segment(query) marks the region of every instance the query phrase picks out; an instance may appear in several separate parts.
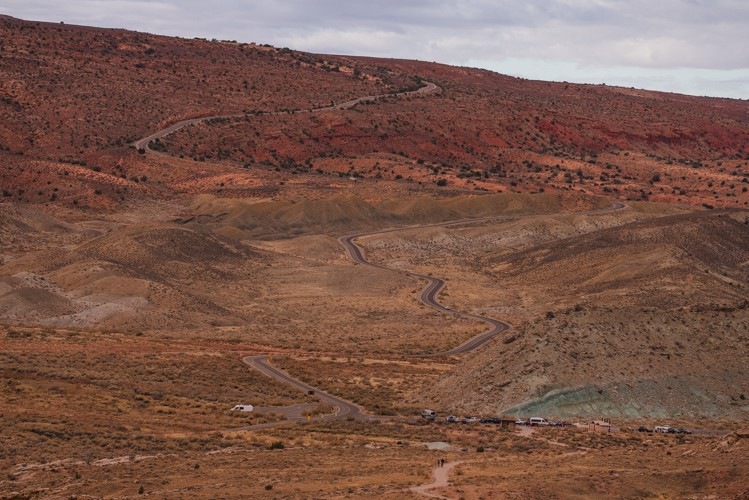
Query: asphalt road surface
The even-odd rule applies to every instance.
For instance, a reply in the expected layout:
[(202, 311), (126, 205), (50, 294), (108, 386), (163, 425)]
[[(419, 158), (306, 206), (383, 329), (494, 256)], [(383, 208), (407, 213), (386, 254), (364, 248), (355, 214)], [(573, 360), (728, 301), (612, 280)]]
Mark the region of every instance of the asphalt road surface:
[[(449, 356), (468, 352), (477, 349), (500, 333), (510, 328), (509, 324), (496, 319), (471, 313), (455, 311), (437, 301), (439, 294), (446, 285), (445, 281), (439, 278), (413, 273), (407, 273), (411, 276), (427, 281), (427, 285), (420, 292), (418, 298), (420, 302), (436, 310), (453, 314), (459, 316), (484, 322), (491, 326), (488, 330), (468, 340), (462, 344), (448, 351), (418, 355), (422, 357), (428, 357)], [(351, 259), (356, 263), (380, 269), (393, 270), (384, 266), (372, 263), (365, 258), (362, 248), (357, 245), (355, 241), (359, 237), (377, 235), (407, 229), (414, 229), (414, 227), (389, 229), (360, 233), (339, 238), (339, 243), (343, 245)], [(441, 227), (483, 222), (497, 217), (475, 219), (465, 219), (421, 226), (417, 226), (422, 228), (431, 227)]]
[[(351, 402), (316, 389), (268, 363), (266, 355), (245, 357), (242, 361), (259, 371), (304, 392), (314, 391), (321, 401), (337, 409), (333, 413), (312, 418), (313, 421), (345, 419), (349, 418), (363, 420), (409, 420), (403, 417), (392, 417), (367, 414), (362, 408)], [(468, 312), (455, 311), (438, 302), (438, 295), (446, 285), (445, 281), (439, 278), (413, 273), (406, 274), (427, 281), (427, 285), (419, 292), (419, 300), (426, 305), (440, 311), (483, 322), (489, 324), (489, 329), (448, 351), (417, 355), (419, 357), (435, 357), (457, 355), (477, 349), (502, 332), (508, 329), (510, 325), (497, 319)], [(341, 237), (338, 241), (345, 249), (351, 260), (355, 263), (389, 271), (394, 269), (367, 261), (362, 248), (354, 241), (358, 238), (412, 229), (434, 227), (442, 227), (471, 224), (495, 220), (508, 219), (507, 215), (472, 219), (463, 219), (426, 225), (394, 228), (358, 233)], [(612, 212), (626, 208), (623, 203), (613, 202), (610, 208), (580, 213), (594, 215)], [(280, 424), (277, 422), (244, 427), (239, 430), (250, 430), (270, 427)], [(305, 420), (304, 418), (288, 418), (285, 422)]]
[[(360, 407), (349, 401), (336, 397), (302, 382), (283, 371), (269, 364), (266, 355), (250, 356), (243, 358), (243, 362), (260, 372), (279, 381), (283, 382), (303, 392), (308, 393), (312, 392), (321, 402), (329, 405), (334, 408), (334, 412), (328, 414), (312, 417), (312, 421), (339, 420), (350, 418), (357, 419), (381, 419), (381, 417), (365, 414)], [(283, 422), (272, 422), (242, 427), (231, 430), (253, 430), (273, 427), (285, 422), (306, 422), (306, 417), (288, 417)]]
[[(266, 356), (250, 356), (242, 359), (245, 363), (264, 374), (307, 393), (314, 392), (321, 402), (330, 405), (336, 410), (332, 413), (314, 417), (313, 421), (346, 419), (381, 420), (405, 420), (405, 417), (389, 417), (366, 414), (358, 405), (315, 388), (270, 365)], [(421, 357), (433, 357), (457, 355), (477, 349), (502, 332), (510, 328), (509, 324), (493, 318), (467, 312), (454, 311), (438, 301), (438, 295), (446, 285), (445, 281), (439, 278), (412, 273), (407, 273), (413, 277), (425, 280), (427, 284), (420, 292), (419, 299), (422, 303), (439, 311), (483, 322), (489, 325), (489, 329), (448, 351), (417, 355)], [(354, 263), (393, 271), (389, 268), (369, 262), (365, 257), (362, 248), (355, 243), (356, 238), (422, 227), (442, 227), (483, 222), (489, 220), (503, 218), (500, 216), (475, 219), (464, 219), (420, 226), (387, 229), (345, 236), (339, 239)], [(292, 111), (265, 112), (256, 114), (254, 116), (274, 116), (349, 109), (359, 104), (390, 97), (405, 97), (437, 91), (441, 88), (430, 82), (422, 81), (423, 86), (417, 90), (387, 94), (365, 96), (344, 102), (324, 107)], [(231, 115), (217, 115), (188, 119), (177, 122), (135, 142), (135, 148), (153, 154), (165, 154), (150, 148), (151, 141), (165, 137), (187, 126), (215, 119), (240, 118), (248, 114), (233, 114)], [(249, 430), (273, 427), (285, 422), (304, 421), (305, 417), (288, 415), (285, 421), (260, 424), (239, 428), (235, 430)], [(584, 213), (591, 215), (606, 213), (625, 208), (624, 204), (613, 202), (611, 208)]]
[[(423, 86), (416, 90), (396, 93), (365, 96), (344, 102), (323, 107), (300, 110), (268, 112), (255, 113), (254, 116), (276, 116), (349, 109), (361, 103), (372, 102), (385, 98), (392, 97), (406, 97), (433, 92), (441, 89), (438, 86), (430, 82), (422, 81)], [(155, 140), (163, 138), (187, 126), (215, 119), (222, 119), (241, 118), (247, 116), (251, 116), (251, 114), (232, 114), (228, 115), (217, 115), (188, 119), (177, 122), (144, 138), (138, 140), (133, 143), (136, 149), (155, 154), (166, 155), (150, 148), (150, 143)]]

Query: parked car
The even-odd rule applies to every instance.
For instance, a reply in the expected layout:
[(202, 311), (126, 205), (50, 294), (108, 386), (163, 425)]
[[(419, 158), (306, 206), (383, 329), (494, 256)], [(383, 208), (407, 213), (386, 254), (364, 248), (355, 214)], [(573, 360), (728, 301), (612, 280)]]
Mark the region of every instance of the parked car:
[(446, 417), (446, 422), (450, 423), (454, 423), (457, 422), (457, 417), (453, 415), (449, 415), (451, 416)]
[(539, 417), (531, 417), (528, 421), (528, 425), (531, 426), (548, 426), (549, 422), (543, 418)]
[(670, 426), (657, 426), (654, 428), (654, 432), (659, 433), (669, 433), (671, 428)]
[(684, 434), (692, 434), (692, 431), (688, 429), (684, 428), (677, 428), (676, 431), (677, 433)]
[(654, 430), (645, 426), (641, 426), (637, 428), (638, 433), (639, 432), (645, 432), (652, 433), (653, 431)]
[(516, 419), (515, 421), (515, 425), (527, 425), (527, 420), (523, 419)]
[(463, 423), (474, 423), (478, 422), (479, 419), (476, 417), (472, 416), (468, 416), (463, 419)]
[(428, 409), (424, 409), (421, 414), (421, 417), (426, 419), (429, 420), (434, 420), (436, 417), (436, 413), (434, 410)]
[(492, 417), (485, 417), (480, 419), (480, 423), (489, 424), (501, 424), (502, 420), (500, 418)]

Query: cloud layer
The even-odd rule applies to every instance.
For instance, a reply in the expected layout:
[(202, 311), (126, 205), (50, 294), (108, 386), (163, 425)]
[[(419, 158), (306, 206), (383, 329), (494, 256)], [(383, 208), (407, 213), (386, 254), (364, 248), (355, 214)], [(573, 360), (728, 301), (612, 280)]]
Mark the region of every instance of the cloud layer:
[(254, 1), (142, 0), (5, 0), (3, 13), (27, 19), (44, 20), (111, 27), (121, 27), (164, 34), (262, 42), (314, 52), (412, 58), (461, 65), (479, 65), (525, 77), (642, 86), (701, 94), (749, 98), (749, 33), (749, 1), (736, 0), (527, 0), (521, 2), (506, 0), (382, 0), (378, 2), (317, 0)]

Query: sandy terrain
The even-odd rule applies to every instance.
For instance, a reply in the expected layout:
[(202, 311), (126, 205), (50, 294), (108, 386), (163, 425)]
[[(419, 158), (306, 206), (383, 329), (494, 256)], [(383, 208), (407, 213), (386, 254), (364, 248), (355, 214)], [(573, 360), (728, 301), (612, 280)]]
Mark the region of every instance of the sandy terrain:
[[(0, 498), (422, 498), (439, 457), (450, 463), (425, 491), (446, 498), (746, 498), (749, 495), (749, 122), (746, 101), (685, 96), (611, 87), (529, 81), (424, 62), (318, 55), (257, 44), (156, 35), (0, 18)], [(325, 400), (257, 372), (242, 359), (272, 353), (273, 364), (317, 389), (361, 405), (371, 418), (287, 423), (286, 418), (336, 411)], [(513, 430), (487, 424), (447, 424), (445, 416), (540, 416), (583, 422), (611, 418), (613, 432), (600, 433), (587, 427)], [(424, 353), (445, 352), (480, 334), (485, 324), (454, 314), (456, 310), (498, 318), (512, 325), (479, 349), (456, 356), (420, 357)], [(443, 278), (447, 285), (437, 298), (450, 309), (435, 311), (417, 300), (423, 283), (408, 272)], [(351, 262), (338, 237), (386, 228), (404, 229), (361, 238), (358, 241), (368, 259), (389, 269)], [(390, 97), (344, 109), (277, 115), (436, 84), (434, 92)], [(240, 118), (207, 120), (151, 142), (149, 151), (137, 141), (184, 119), (232, 114)], [(635, 431), (642, 424), (716, 430), (714, 434), (654, 434)], [(440, 418), (432, 424), (419, 417), (422, 408), (436, 409)], [(457, 219), (482, 219), (448, 227), (421, 226)], [(263, 410), (249, 413), (232, 411), (233, 405), (252, 404)]]

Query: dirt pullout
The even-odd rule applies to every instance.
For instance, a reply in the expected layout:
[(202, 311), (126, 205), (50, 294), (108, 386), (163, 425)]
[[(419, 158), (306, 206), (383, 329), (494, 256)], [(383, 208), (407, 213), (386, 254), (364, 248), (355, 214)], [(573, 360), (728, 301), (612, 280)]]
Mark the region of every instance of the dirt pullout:
[(749, 373), (745, 361), (749, 355), (749, 318), (746, 263), (749, 259), (749, 226), (744, 223), (745, 212), (708, 212), (645, 221), (605, 230), (490, 260), (496, 282), (516, 291), (524, 308), (537, 311), (536, 319), (520, 325), (461, 364), (435, 384), (422, 401), (438, 401), (445, 409), (520, 415), (665, 417), (670, 416), (747, 418), (748, 412)]

